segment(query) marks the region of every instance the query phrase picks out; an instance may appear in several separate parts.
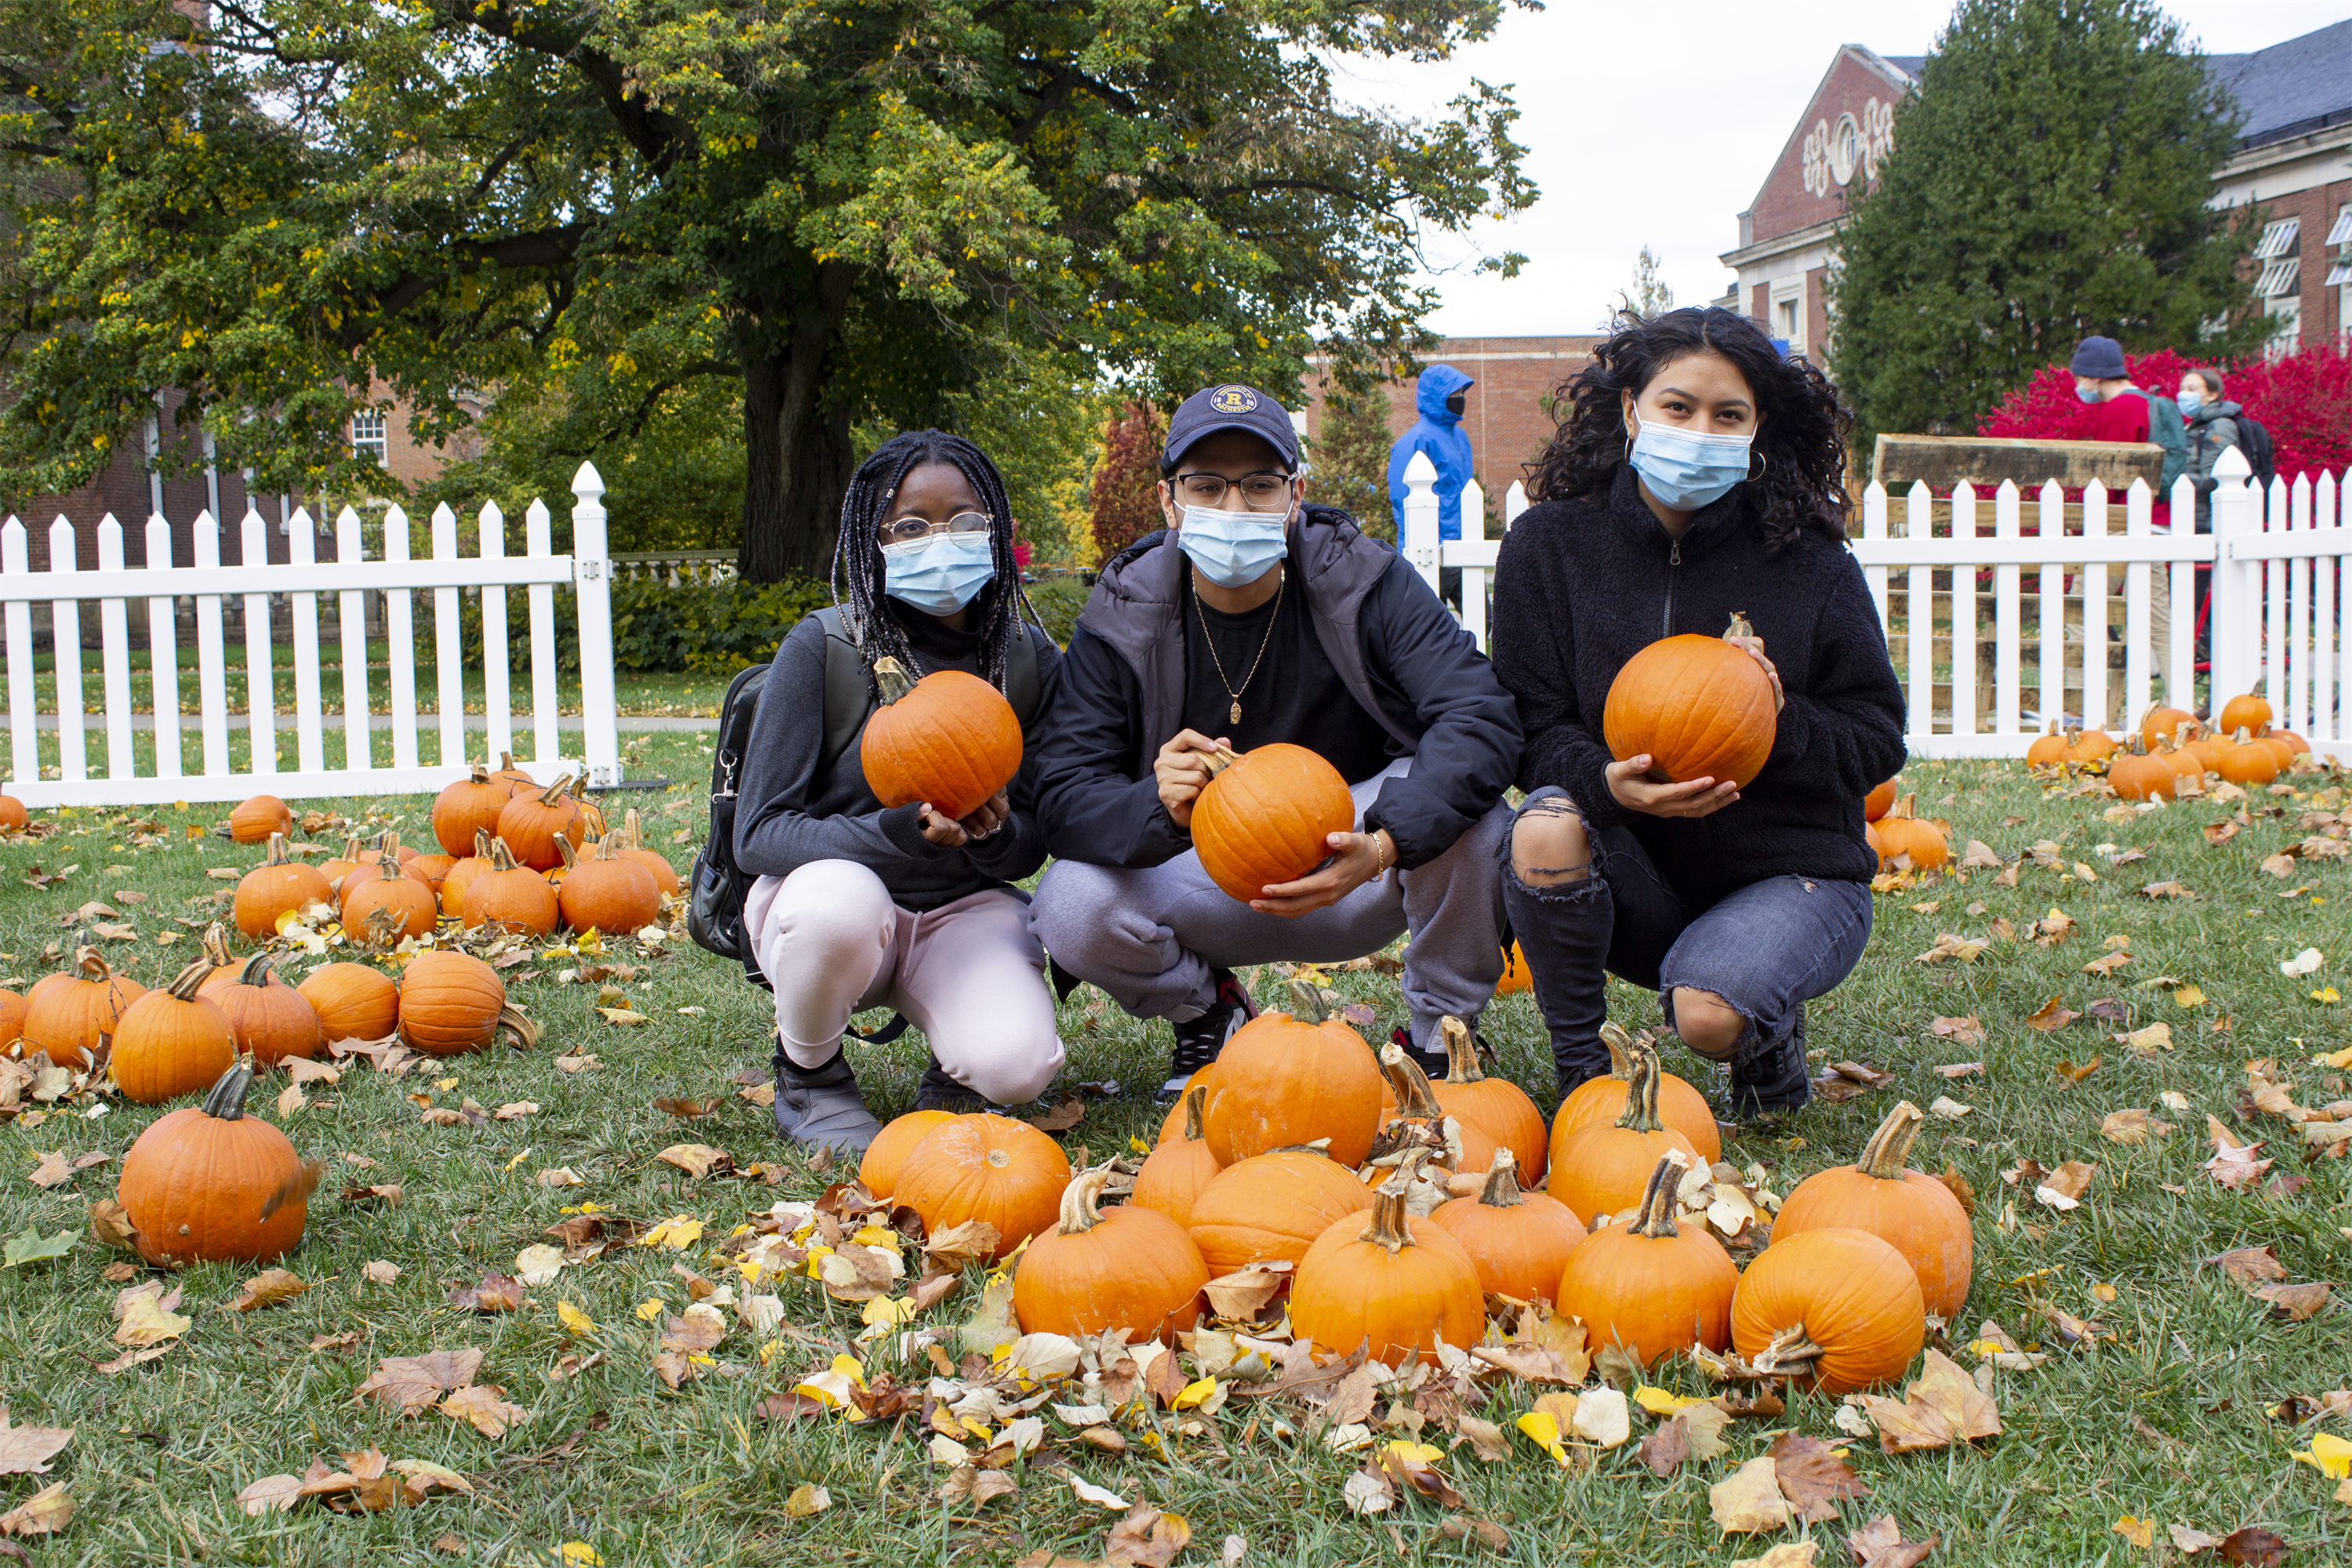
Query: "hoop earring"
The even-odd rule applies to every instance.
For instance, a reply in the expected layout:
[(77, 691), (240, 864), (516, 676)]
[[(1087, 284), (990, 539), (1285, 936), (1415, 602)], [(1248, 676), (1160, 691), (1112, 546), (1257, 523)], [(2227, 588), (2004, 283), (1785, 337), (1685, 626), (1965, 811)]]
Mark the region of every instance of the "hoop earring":
[(1769, 459), (1767, 454), (1758, 450), (1754, 455), (1760, 466), (1757, 473), (1748, 476), (1748, 482), (1755, 482), (1761, 479), (1769, 470)]

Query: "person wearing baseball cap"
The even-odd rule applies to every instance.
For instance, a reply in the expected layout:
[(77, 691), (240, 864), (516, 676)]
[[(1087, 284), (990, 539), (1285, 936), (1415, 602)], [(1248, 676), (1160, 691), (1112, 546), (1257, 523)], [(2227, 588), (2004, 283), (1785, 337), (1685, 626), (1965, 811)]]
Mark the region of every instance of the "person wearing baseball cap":
[[(2158, 534), (2170, 532), (2169, 506), (2173, 484), (2188, 468), (2189, 447), (2184, 417), (2174, 400), (2150, 397), (2132, 382), (2121, 346), (2116, 339), (2094, 334), (2080, 342), (2069, 363), (2080, 400), (2092, 405), (2079, 439), (2107, 442), (2152, 443), (2163, 447), (2166, 454), (2151, 502), (2151, 527)], [(2168, 668), (2171, 629), (2169, 573), (2161, 569), (2149, 573), (2151, 658), (2157, 669)]]
[[(1428, 1066), (1444, 1062), (1439, 1022), (1448, 1015), (1474, 1024), (1502, 974), (1500, 850), (1521, 734), (1517, 710), (1468, 635), (1392, 547), (1366, 536), (1342, 510), (1305, 501), (1297, 435), (1279, 400), (1255, 386), (1225, 383), (1190, 395), (1171, 418), (1157, 493), (1168, 524), (1106, 563), (1061, 663), (1063, 687), (1041, 741), (1039, 811), (1054, 861), (1034, 897), (1031, 920), (1065, 991), (1092, 981), (1135, 1017), (1170, 1019), (1175, 1047), (1162, 1098), (1171, 1098), (1256, 1010), (1234, 972), (1271, 962), (1339, 962), (1376, 952), (1411, 932), (1402, 974), (1412, 1026), (1398, 1033)], [(1241, 902), (1210, 880), (1190, 842), (1189, 823), (1218, 747), (1245, 752), (1276, 742), (1305, 746), (1348, 779), (1359, 814), (1351, 830), (1329, 835), (1330, 856), (1310, 874)]]

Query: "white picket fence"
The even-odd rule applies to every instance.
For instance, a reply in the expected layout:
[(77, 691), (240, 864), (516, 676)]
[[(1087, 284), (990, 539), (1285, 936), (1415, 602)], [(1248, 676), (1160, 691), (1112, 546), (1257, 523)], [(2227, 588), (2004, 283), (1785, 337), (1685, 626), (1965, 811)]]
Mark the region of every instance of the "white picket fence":
[[(220, 564), (220, 526), (205, 512), (194, 522), (193, 562), (174, 563), (170, 525), (159, 515), (146, 523), (147, 566), (125, 568), (122, 525), (110, 514), (98, 526), (98, 571), (78, 569), (74, 527), (62, 516), (50, 524), (48, 570), (29, 571), (26, 528), (14, 516), (0, 526), (0, 611), (5, 609), (9, 793), (32, 806), (235, 800), (263, 791), (291, 797), (434, 791), (460, 774), (467, 754), (459, 602), (462, 590), (479, 590), (486, 735), (471, 761), (514, 750), (518, 721), (528, 724), (532, 755), (520, 765), (541, 780), (583, 772), (592, 786), (620, 781), (614, 692), (609, 556), (602, 477), (584, 463), (573, 479), (572, 553), (551, 553), (549, 509), (537, 500), (526, 510), (522, 554), (508, 554), (506, 520), (494, 503), (480, 510), (478, 553), (459, 554), (457, 515), (445, 504), (431, 515), (432, 556), (411, 559), (408, 516), (394, 506), (385, 515), (381, 559), (366, 559), (361, 517), (347, 507), (336, 521), (336, 560), (315, 559), (315, 525), (305, 511), (290, 519), (289, 563), (268, 565), (268, 522), (249, 509), (240, 526), (245, 565)], [(583, 724), (578, 755), (562, 756), (554, 591), (567, 584), (575, 594)], [(344, 763), (326, 765), (318, 605), (321, 594), (339, 595)], [(153, 755), (148, 771), (137, 771), (128, 601), (145, 600), (151, 644)], [(36, 602), (52, 606), (58, 776), (42, 777), (32, 612)], [(383, 595), (392, 763), (375, 766), (364, 599), (372, 590)], [(222, 605), (243, 600), (248, 758), (233, 769)], [(432, 763), (420, 761), (415, 595), (432, 594), (438, 743)], [(516, 587), (528, 595), (530, 684), (527, 707), (515, 711), (506, 596)], [(86, 694), (79, 655), (85, 606), (96, 607), (102, 649), (100, 690)], [(202, 768), (184, 767), (182, 696), (194, 676)], [(85, 712), (102, 716), (107, 763), (103, 777), (89, 773)], [(285, 595), (293, 626), (290, 648), (272, 647), (270, 596)], [(294, 680), (293, 712), (276, 711), (275, 672), (290, 661)], [(194, 600), (194, 658), (179, 645), (177, 601)], [(278, 770), (277, 738), (286, 727), (295, 734), (296, 767)]]
[[(2030, 510), (2011, 482), (1981, 496), (1965, 484), (1943, 499), (1914, 484), (1897, 513), (1882, 486), (1864, 490), (1863, 535), (1853, 542), (1891, 646), (1901, 644), (1911, 753), (1924, 757), (2019, 757), (2053, 716), (2086, 727), (2127, 727), (2158, 698), (2195, 710), (2199, 563), (2211, 563), (2210, 690), (2227, 696), (2261, 688), (2282, 726), (2305, 737), (2317, 754), (2352, 759), (2352, 602), (2344, 561), (2352, 552), (2352, 474), (2274, 479), (2266, 491), (2253, 485), (2243, 455), (2231, 448), (2216, 462), (2212, 534), (2192, 532), (2194, 490), (2185, 479), (2175, 486), (2170, 534), (2152, 531), (2153, 493), (2137, 480), (2118, 499), (2095, 484), (2071, 507), (2055, 481), (2042, 485)], [(1462, 623), (1486, 648), (1488, 587), (1500, 542), (1438, 539), (1434, 469), (1418, 454), (1409, 467), (1400, 550), (1434, 589), (1442, 567), (1464, 570)], [(2172, 631), (2165, 668), (2157, 669), (2151, 624), (2151, 572), (2168, 573)], [(2111, 587), (2121, 584), (2121, 700), (2110, 702), (2108, 660)], [(1465, 524), (1484, 516), (1484, 496), (1474, 479), (1462, 496)], [(1512, 484), (1503, 507), (1507, 529), (1528, 505), (1522, 485)], [(2038, 679), (2030, 705), (2023, 676), (2029, 642)], [(1979, 664), (1990, 665), (1990, 714), (1979, 679)], [(2021, 589), (2023, 567), (2037, 579), (2031, 596)], [(1990, 592), (1979, 592), (1979, 571), (1990, 570)]]

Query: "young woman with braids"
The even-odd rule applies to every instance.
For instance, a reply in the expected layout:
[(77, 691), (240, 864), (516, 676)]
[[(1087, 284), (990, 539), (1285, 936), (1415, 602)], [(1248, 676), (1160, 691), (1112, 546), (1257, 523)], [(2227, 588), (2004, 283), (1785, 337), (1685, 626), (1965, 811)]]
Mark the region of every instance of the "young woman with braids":
[[(1609, 1068), (1600, 1037), (1607, 972), (1660, 993), (1667, 1021), (1695, 1053), (1730, 1067), (1730, 1111), (1738, 1118), (1793, 1110), (1809, 1098), (1802, 1004), (1834, 988), (1859, 960), (1869, 931), (1874, 858), (1864, 840), (1864, 797), (1905, 761), (1903, 699), (1863, 575), (1844, 546), (1846, 414), (1818, 368), (1781, 353), (1751, 319), (1713, 307), (1626, 318), (1565, 390), (1572, 410), (1538, 464), (1538, 503), (1516, 521), (1496, 566), (1492, 661), (1517, 700), (1528, 738), (1517, 782), (1528, 794), (1508, 837), (1504, 899), (1549, 1029), (1562, 1093)], [(1747, 646), (1780, 698), (1775, 742), (1761, 773), (1744, 790), (1727, 780), (1651, 781), (1648, 756), (1615, 759), (1601, 737), (1604, 700), (1621, 667), (1649, 643), (1676, 634), (1722, 635), (1738, 611), (1759, 633)]]
[[(1036, 723), (1057, 690), (1057, 653), (1024, 597), (1013, 553), (1013, 523), (1002, 479), (990, 459), (971, 442), (936, 430), (895, 436), (860, 466), (844, 502), (833, 577), (839, 630), (867, 668), (887, 655), (918, 677), (949, 668), (981, 676), (1016, 700), (1035, 693), (1024, 723), (1024, 763), (1011, 787), (959, 821), (919, 804), (885, 810), (866, 785), (856, 743), (827, 755), (827, 626), (813, 616), (784, 638), (761, 696), (744, 765), (736, 835), (737, 863), (758, 877), (744, 904), (745, 932), (774, 992), (777, 1026), (775, 1121), (786, 1138), (860, 1152), (878, 1131), (842, 1045), (853, 1012), (887, 1005), (926, 1033), (932, 1051), (916, 1107), (965, 1110), (1034, 1098), (1064, 1064), (1041, 947), (1028, 931), (1027, 898), (1010, 884), (1034, 874), (1046, 856), (1033, 808)], [(861, 695), (868, 715), (879, 700), (868, 679)], [(1035, 679), (1014, 679), (1025, 662)]]

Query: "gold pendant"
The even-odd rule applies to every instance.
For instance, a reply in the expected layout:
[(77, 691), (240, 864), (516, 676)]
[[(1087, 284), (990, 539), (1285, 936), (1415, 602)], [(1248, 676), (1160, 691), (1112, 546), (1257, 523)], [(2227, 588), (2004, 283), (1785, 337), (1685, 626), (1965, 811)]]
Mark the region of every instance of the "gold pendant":
[(1237, 724), (1242, 721), (1242, 706), (1236, 699), (1232, 703), (1229, 715), (1229, 721)]

